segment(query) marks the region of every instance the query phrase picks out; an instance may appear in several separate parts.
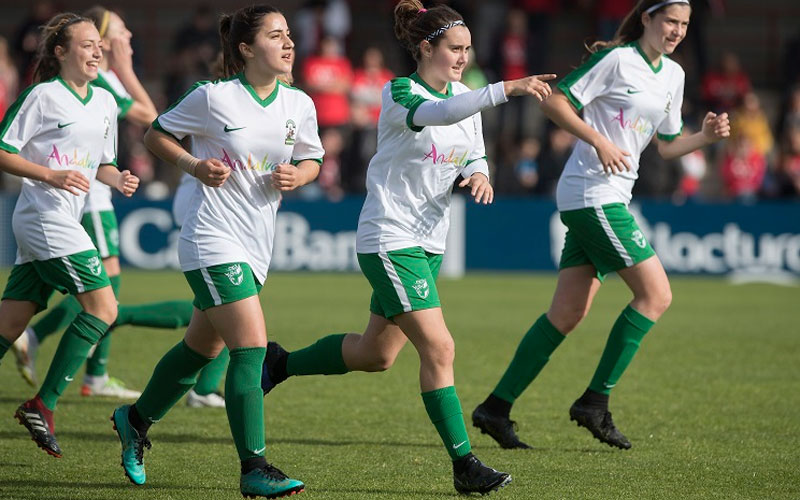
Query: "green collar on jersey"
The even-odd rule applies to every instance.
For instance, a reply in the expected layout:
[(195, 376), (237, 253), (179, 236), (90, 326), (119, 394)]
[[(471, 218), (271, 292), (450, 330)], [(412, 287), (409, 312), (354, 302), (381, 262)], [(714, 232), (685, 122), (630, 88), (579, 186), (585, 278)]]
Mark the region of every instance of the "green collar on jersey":
[(435, 90), (427, 83), (415, 72), (408, 77), (422, 86), (430, 93), (438, 98), (445, 99), (453, 96), (452, 88), (452, 84), (448, 81), (447, 86), (446, 94), (442, 94), (442, 93)]
[(91, 99), (93, 95), (92, 85), (87, 85), (87, 94), (85, 98), (80, 97), (80, 95), (62, 79), (60, 75), (55, 77), (55, 80), (59, 81), (62, 85), (72, 93), (75, 97), (77, 99), (85, 106)]
[(659, 59), (659, 63), (657, 67), (652, 64), (647, 55), (641, 47), (638, 40), (631, 43), (636, 49), (653, 72), (658, 73), (662, 69), (663, 65), (663, 58), (666, 56), (662, 54), (661, 58)]
[(241, 83), (252, 97), (255, 101), (263, 107), (267, 106), (273, 102), (276, 99), (280, 85), (278, 80), (276, 80), (275, 88), (265, 99), (261, 99), (255, 91), (251, 84), (247, 80), (243, 72), (235, 75), (234, 78), (238, 78)]

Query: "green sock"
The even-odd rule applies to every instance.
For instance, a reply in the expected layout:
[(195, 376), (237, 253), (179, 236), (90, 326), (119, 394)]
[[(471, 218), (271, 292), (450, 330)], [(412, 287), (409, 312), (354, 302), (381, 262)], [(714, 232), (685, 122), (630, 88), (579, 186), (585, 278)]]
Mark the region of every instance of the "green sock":
[(80, 304), (74, 296), (68, 294), (59, 304), (52, 308), (39, 320), (31, 327), (40, 343), (49, 336), (64, 329), (75, 319), (76, 315), (82, 311)]
[(206, 395), (214, 392), (218, 390), (221, 381), (228, 367), (229, 358), (230, 358), (228, 349), (224, 348), (217, 357), (202, 369), (199, 375), (197, 383), (193, 390), (199, 395)]
[(139, 415), (153, 424), (160, 419), (196, 384), (198, 372), (212, 360), (194, 351), (182, 340), (163, 356), (155, 368), (153, 374), (144, 391), (135, 404)]
[(12, 342), (8, 341), (8, 340), (1, 336), (0, 337), (0, 360), (3, 360), (2, 359), (6, 353), (10, 348), (12, 344)]
[(120, 305), (118, 316), (116, 322), (117, 326), (126, 325), (159, 328), (176, 328), (188, 326), (193, 313), (193, 304), (189, 301), (167, 301), (165, 302), (152, 303), (134, 306), (126, 305)]
[(633, 358), (639, 346), (642, 339), (655, 323), (628, 305), (622, 312), (613, 326), (598, 366), (590, 384), (589, 389), (595, 392), (608, 395), (619, 379)]
[(260, 385), (261, 371), (267, 348), (259, 347), (241, 347), (230, 350), (230, 360), (225, 387), (226, 409), (231, 430), (240, 460), (244, 460), (264, 455), (265, 448), (263, 394)]
[[(97, 344), (93, 353), (87, 360), (86, 369), (86, 374), (93, 376), (102, 376), (106, 374), (107, 370), (107, 362), (109, 357), (111, 346), (111, 337), (112, 333), (109, 329)], [(117, 300), (119, 299), (119, 293), (121, 278), (119, 275), (109, 277), (112, 289)]]
[(103, 335), (108, 329), (108, 325), (98, 318), (82, 310), (67, 329), (61, 339), (44, 381), (39, 391), (39, 395), (47, 408), (54, 411), (58, 399), (72, 380), (75, 374), (86, 359), (89, 350)]
[(463, 418), (462, 408), (454, 386), (450, 386), (420, 394), (430, 419), (436, 428), (452, 460), (456, 460), (466, 455), (471, 451), (471, 447)]
[(550, 356), (565, 338), (552, 324), (544, 313), (532, 326), (522, 339), (510, 364), (492, 394), (497, 397), (511, 403), (515, 401), (535, 378), (549, 360)]
[(325, 375), (342, 374), (349, 372), (342, 355), (342, 344), (346, 334), (334, 334), (322, 338), (313, 344), (303, 349), (289, 353), (287, 360), (287, 375), (308, 375), (321, 374)]

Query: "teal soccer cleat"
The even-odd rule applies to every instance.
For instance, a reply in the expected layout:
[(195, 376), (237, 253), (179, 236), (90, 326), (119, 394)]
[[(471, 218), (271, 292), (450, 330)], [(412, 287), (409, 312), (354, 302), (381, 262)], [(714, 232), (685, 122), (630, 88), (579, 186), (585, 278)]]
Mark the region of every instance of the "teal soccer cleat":
[(301, 481), (288, 478), (285, 474), (275, 467), (269, 464), (264, 467), (252, 470), (246, 474), (241, 474), (240, 485), (240, 490), (243, 496), (247, 498), (263, 497), (266, 498), (276, 498), (294, 495), (304, 490), (304, 485)]
[(138, 432), (130, 425), (128, 418), (130, 405), (123, 405), (114, 410), (110, 419), (113, 423), (113, 427), (119, 437), (122, 447), (121, 457), (122, 459), (121, 464), (124, 470), (125, 474), (133, 484), (140, 485), (144, 484), (146, 480), (145, 470), (143, 462), (143, 457), (144, 447), (151, 449), (151, 444), (146, 436), (140, 436)]

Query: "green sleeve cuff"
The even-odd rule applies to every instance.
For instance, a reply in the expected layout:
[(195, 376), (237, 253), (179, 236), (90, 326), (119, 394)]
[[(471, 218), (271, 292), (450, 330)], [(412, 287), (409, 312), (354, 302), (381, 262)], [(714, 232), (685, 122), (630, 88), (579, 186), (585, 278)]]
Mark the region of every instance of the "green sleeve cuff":
[(15, 147), (2, 141), (0, 141), (0, 149), (13, 154), (19, 154), (19, 150)]
[(119, 110), (118, 115), (118, 119), (124, 119), (127, 114), (135, 101), (128, 99), (125, 100), (122, 100), (117, 103)]
[(408, 109), (406, 119), (406, 123), (409, 129), (415, 132), (419, 132), (423, 130), (425, 126), (416, 126), (413, 122), (413, 118), (415, 113), (418, 108), (425, 100), (416, 100)]
[(564, 81), (561, 81), (557, 86), (558, 89), (561, 90), (573, 106), (579, 111), (583, 108), (583, 104), (573, 95), (570, 89)]
[(320, 165), (322, 165), (323, 161), (321, 158), (304, 158), (300, 159), (293, 159), (291, 160), (291, 164), (296, 166), (297, 165), (302, 161), (306, 161), (308, 160), (317, 162)]
[(484, 156), (477, 158), (471, 159), (467, 161), (466, 166), (468, 166), (472, 163), (476, 161), (483, 160), (488, 160), (488, 158), (485, 154)]
[(667, 142), (671, 142), (673, 141), (682, 134), (683, 126), (683, 121), (681, 124), (680, 130), (675, 134), (667, 134), (657, 133), (657, 138), (660, 140)]
[(176, 140), (178, 142), (180, 142), (180, 139), (179, 139), (173, 134), (163, 128), (158, 121), (158, 117), (152, 122), (151, 126), (153, 129), (159, 132), (169, 136)]

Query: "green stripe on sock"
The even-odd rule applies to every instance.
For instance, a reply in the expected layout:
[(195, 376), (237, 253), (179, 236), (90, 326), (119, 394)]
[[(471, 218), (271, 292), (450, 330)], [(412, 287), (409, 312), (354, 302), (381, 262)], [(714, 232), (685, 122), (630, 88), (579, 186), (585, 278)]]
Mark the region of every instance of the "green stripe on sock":
[(613, 326), (597, 368), (589, 386), (589, 390), (608, 395), (617, 383), (636, 353), (643, 338), (655, 323), (628, 305), (622, 312)]
[(139, 415), (153, 423), (159, 420), (196, 384), (198, 372), (212, 360), (193, 350), (182, 340), (163, 356), (156, 366), (148, 384), (140, 397), (135, 404)]
[(102, 336), (108, 330), (108, 325), (98, 318), (81, 311), (67, 329), (62, 337), (43, 383), (40, 389), (39, 394), (43, 402), (49, 409), (54, 410), (58, 399), (69, 384), (73, 379), (75, 374), (86, 359), (89, 350)]
[(454, 386), (450, 386), (421, 394), (425, 407), (431, 421), (436, 428), (452, 460), (465, 456), (471, 451), (471, 447), (463, 418), (462, 408)]
[(244, 460), (264, 455), (265, 449), (263, 400), (263, 393), (260, 387), (260, 380), (262, 367), (266, 352), (266, 348), (260, 347), (244, 347), (230, 350), (230, 361), (225, 386), (226, 410), (232, 434), (240, 460)]
[(346, 334), (334, 334), (322, 338), (313, 344), (303, 349), (289, 353), (287, 360), (287, 374), (292, 375), (310, 375), (319, 374), (328, 375), (343, 374), (349, 372), (342, 355), (342, 345)]
[(195, 392), (199, 395), (208, 395), (218, 390), (223, 377), (227, 371), (230, 356), (227, 348), (224, 348), (217, 357), (202, 369), (199, 375), (197, 383), (194, 388)]
[(492, 394), (512, 404), (538, 375), (549, 360), (550, 356), (565, 338), (552, 324), (544, 313), (537, 320), (527, 332), (520, 343), (510, 364)]

